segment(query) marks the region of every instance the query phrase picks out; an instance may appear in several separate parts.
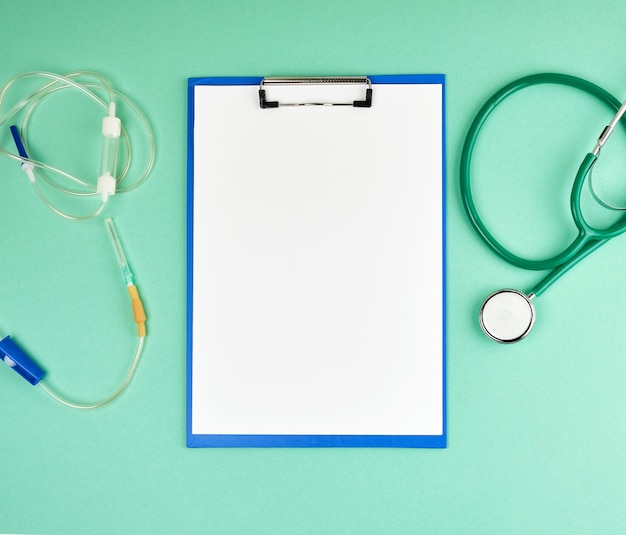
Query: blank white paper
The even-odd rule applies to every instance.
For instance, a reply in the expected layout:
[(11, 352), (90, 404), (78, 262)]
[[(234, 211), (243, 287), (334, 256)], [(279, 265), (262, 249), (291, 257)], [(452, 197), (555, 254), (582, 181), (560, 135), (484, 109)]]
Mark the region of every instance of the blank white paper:
[(443, 301), (442, 86), (438, 84), (375, 84), (372, 108), (333, 107), (259, 108), (257, 86), (197, 85), (194, 98), (193, 219), (192, 430), (193, 434), (326, 435), (441, 435), (443, 431)]

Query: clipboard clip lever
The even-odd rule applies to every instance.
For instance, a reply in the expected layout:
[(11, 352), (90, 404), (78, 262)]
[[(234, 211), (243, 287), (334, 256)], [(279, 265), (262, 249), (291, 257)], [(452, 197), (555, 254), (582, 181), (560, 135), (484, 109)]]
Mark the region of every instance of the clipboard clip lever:
[[(264, 109), (269, 108), (276, 108), (286, 106), (349, 106), (361, 108), (368, 108), (372, 106), (372, 84), (368, 77), (267, 77), (260, 82), (259, 93), (260, 108)], [(349, 85), (362, 85), (366, 86), (364, 100), (354, 100), (346, 102), (280, 102), (277, 100), (271, 101), (267, 99), (266, 92), (266, 86), (287, 86), (310, 85)]]

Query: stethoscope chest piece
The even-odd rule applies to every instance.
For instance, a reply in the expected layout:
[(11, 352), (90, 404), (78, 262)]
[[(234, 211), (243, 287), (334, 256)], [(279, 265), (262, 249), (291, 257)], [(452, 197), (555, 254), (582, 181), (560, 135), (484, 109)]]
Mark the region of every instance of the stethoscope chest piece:
[(526, 336), (532, 328), (535, 318), (535, 309), (528, 296), (518, 291), (510, 289), (504, 289), (493, 293), (482, 304), (479, 317), (481, 327), (486, 335), (497, 342), (506, 343), (517, 342)]

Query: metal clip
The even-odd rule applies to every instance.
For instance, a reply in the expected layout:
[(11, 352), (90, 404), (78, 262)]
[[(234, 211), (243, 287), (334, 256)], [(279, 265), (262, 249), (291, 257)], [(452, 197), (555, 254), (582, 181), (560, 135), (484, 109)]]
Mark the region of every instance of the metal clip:
[[(276, 108), (284, 106), (336, 106), (371, 107), (372, 103), (372, 85), (370, 80), (366, 77), (284, 77), (280, 78), (273, 77), (269, 78), (265, 78), (261, 81), (259, 89), (259, 99), (261, 108)], [(271, 101), (267, 99), (265, 86), (313, 85), (325, 85), (323, 84), (336, 85), (342, 85), (346, 84), (359, 85), (366, 85), (365, 100), (354, 100), (350, 102), (296, 102), (298, 103)]]

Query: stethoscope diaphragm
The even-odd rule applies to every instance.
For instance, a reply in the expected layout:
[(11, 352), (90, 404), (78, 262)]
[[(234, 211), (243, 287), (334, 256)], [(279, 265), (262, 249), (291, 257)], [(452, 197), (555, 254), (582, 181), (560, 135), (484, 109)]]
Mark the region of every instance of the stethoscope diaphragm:
[(486, 335), (497, 342), (506, 343), (514, 343), (524, 338), (531, 331), (535, 318), (535, 311), (529, 297), (516, 290), (504, 289), (493, 293), (485, 300), (481, 307), (479, 317), (481, 327)]

